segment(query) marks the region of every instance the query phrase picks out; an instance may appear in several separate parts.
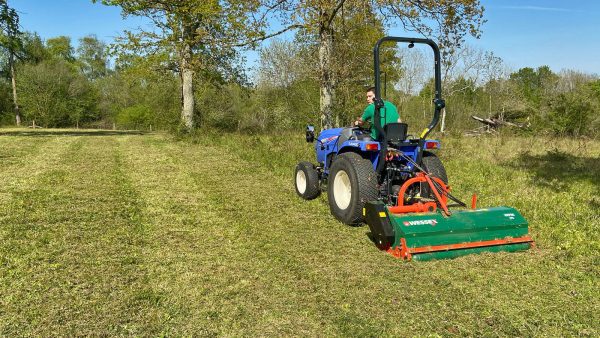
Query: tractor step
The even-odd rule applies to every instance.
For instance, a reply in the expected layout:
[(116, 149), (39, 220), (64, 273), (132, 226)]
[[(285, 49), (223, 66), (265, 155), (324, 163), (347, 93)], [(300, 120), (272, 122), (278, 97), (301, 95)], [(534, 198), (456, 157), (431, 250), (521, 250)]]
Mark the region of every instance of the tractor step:
[(533, 245), (533, 241), (528, 234), (528, 223), (516, 209), (508, 207), (496, 207), (492, 208), (454, 211), (450, 216), (445, 216), (441, 211), (421, 213), (401, 214), (393, 214), (382, 202), (370, 202), (365, 205), (365, 218), (370, 228), (372, 237), (378, 247), (387, 251), (397, 258), (423, 260), (453, 258), (473, 253), (507, 251), (511, 252), (529, 249)]

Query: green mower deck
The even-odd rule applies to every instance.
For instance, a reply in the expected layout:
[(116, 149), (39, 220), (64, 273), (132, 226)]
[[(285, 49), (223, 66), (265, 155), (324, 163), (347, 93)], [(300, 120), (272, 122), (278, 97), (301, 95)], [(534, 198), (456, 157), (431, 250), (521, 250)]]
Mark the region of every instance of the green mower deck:
[(370, 202), (365, 205), (365, 218), (370, 228), (372, 237), (378, 246), (398, 258), (420, 260), (442, 259), (453, 258), (474, 253), (507, 251), (509, 252), (527, 250), (533, 245), (533, 241), (528, 234), (528, 223), (516, 209), (508, 207), (498, 207), (483, 209), (453, 211), (452, 216), (446, 216), (440, 211), (426, 213), (392, 214), (382, 202)]

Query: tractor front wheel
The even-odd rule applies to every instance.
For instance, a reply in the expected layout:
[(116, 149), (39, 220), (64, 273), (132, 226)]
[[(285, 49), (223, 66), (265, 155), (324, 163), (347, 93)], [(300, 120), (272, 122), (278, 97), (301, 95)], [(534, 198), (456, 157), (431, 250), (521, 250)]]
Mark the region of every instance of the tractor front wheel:
[(319, 196), (321, 192), (318, 172), (313, 164), (309, 162), (300, 162), (296, 167), (294, 177), (294, 181), (297, 194), (301, 197), (306, 200), (310, 200), (314, 199)]
[(331, 212), (338, 220), (348, 225), (359, 225), (363, 220), (363, 216), (362, 209), (366, 202), (376, 200), (378, 196), (377, 183), (377, 176), (371, 162), (362, 158), (359, 154), (353, 153), (345, 153), (337, 156), (333, 162), (329, 173), (328, 186), (328, 199)]

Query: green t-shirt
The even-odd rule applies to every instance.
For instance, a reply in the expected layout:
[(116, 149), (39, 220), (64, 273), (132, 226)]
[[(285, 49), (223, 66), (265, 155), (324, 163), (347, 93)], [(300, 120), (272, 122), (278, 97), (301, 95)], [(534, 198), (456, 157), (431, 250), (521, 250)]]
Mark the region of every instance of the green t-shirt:
[[(381, 112), (381, 124), (382, 128), (389, 123), (397, 123), (399, 119), (399, 114), (397, 109), (395, 105), (388, 101), (384, 101), (384, 106)], [(374, 103), (367, 106), (361, 118), (364, 121), (370, 120), (371, 124), (371, 137), (376, 140), (378, 135), (374, 124), (373, 119), (375, 111), (375, 105)]]

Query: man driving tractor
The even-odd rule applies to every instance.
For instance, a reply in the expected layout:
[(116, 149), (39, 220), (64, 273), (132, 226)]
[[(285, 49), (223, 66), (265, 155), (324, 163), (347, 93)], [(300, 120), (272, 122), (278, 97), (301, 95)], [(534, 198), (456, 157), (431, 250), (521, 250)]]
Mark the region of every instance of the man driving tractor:
[[(371, 125), (371, 137), (376, 141), (378, 135), (373, 120), (375, 109), (374, 98), (375, 100), (375, 87), (369, 87), (366, 92), (367, 103), (369, 104), (364, 111), (363, 115), (354, 123), (357, 126), (362, 126), (366, 121), (370, 121)], [(382, 128), (389, 123), (400, 123), (401, 121), (398, 111), (395, 105), (388, 101), (384, 101), (384, 108), (382, 112), (381, 119), (381, 124)]]

